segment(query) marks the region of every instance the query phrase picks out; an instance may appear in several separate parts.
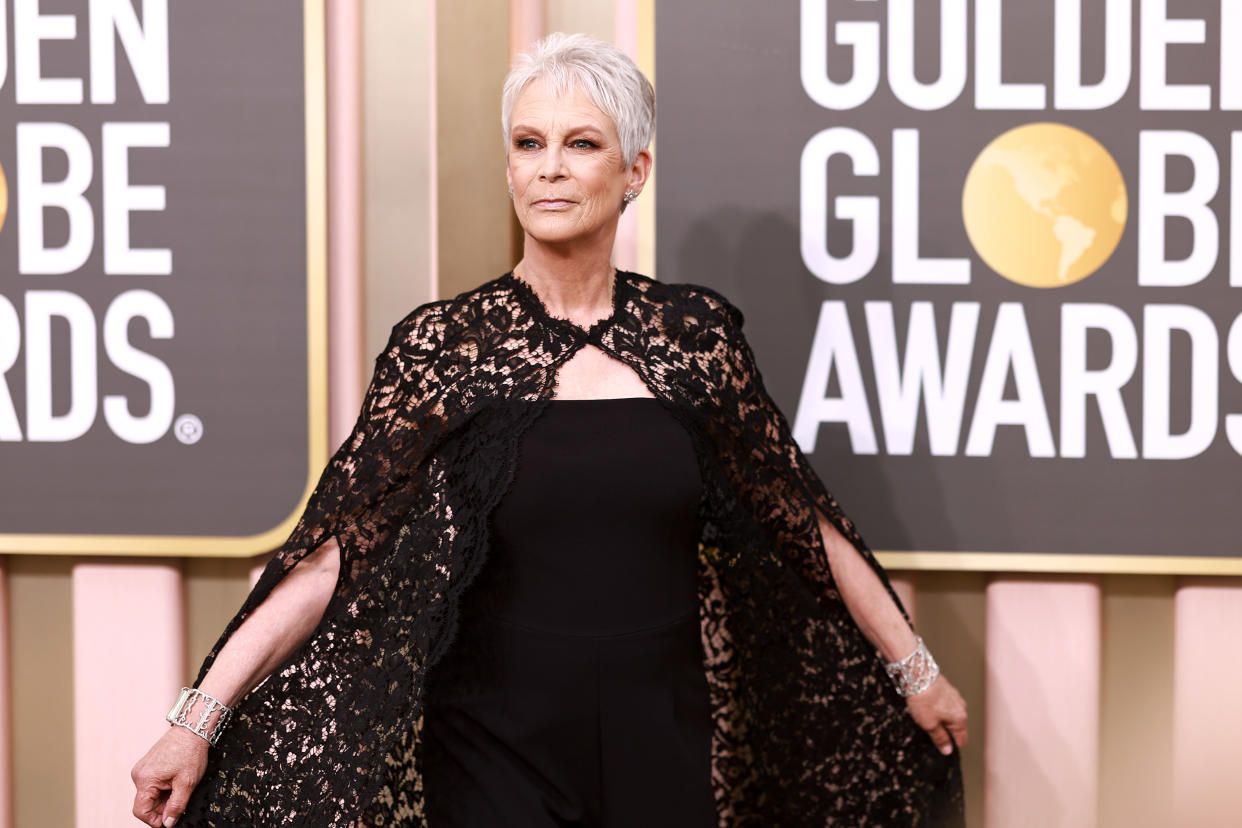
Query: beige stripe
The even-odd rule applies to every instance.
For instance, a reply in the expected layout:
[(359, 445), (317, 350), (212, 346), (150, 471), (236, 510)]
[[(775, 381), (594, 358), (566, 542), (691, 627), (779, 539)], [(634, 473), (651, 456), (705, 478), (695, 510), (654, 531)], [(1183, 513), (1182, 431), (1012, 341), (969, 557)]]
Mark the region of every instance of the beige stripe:
[(986, 614), (985, 591), (987, 576), (980, 573), (921, 573), (909, 573), (916, 591), (917, 628), (940, 665), (943, 673), (961, 693), (968, 706), (968, 742), (961, 755), (966, 800), (967, 826), (983, 826), (984, 748), (986, 741), (986, 712), (984, 655)]
[(430, 189), (434, 176), (434, 160), (431, 155), (432, 38), (430, 0), (416, 0), (406, 3), (375, 3), (365, 5), (364, 32), (364, 141), (365, 285), (366, 331), (364, 356), (369, 363), (383, 348), (393, 325), (415, 307), (433, 299), (430, 274), (431, 216), (434, 209)]
[(31, 556), (9, 558), (13, 731), (13, 823), (20, 828), (73, 828), (76, 794), (72, 783), (74, 762), (74, 722), (71, 577), (72, 559)]
[(453, 5), (451, 15), (444, 6), (436, 19), (437, 137), (439, 287), (440, 297), (452, 297), (501, 274), (514, 265), (521, 250), (521, 233), (517, 232), (506, 185), (504, 149), (499, 124), (501, 85), (509, 67), (510, 21), (509, 0), (481, 0)]
[(1174, 617), (1173, 606), (1175, 578), (1115, 575), (1103, 579), (1103, 652), (1101, 696), (1100, 825), (1133, 828), (1163, 828), (1172, 825), (1171, 794), (1173, 731), (1173, 678), (1172, 674)]
[(6, 557), (0, 555), (0, 828), (12, 828), (12, 730), (12, 701), (10, 663), (10, 651), (8, 562)]

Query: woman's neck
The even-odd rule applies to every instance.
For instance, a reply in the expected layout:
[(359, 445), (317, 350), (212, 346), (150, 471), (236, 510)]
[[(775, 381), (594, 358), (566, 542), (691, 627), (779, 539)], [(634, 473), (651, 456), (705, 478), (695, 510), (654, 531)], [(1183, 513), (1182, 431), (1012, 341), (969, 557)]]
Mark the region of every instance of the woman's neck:
[(538, 242), (527, 236), (525, 240), (523, 258), (514, 268), (515, 275), (527, 282), (535, 291), (550, 314), (567, 319), (586, 327), (612, 311), (612, 285), (614, 269), (611, 263), (611, 246), (593, 245), (588, 249), (576, 245), (574, 250)]

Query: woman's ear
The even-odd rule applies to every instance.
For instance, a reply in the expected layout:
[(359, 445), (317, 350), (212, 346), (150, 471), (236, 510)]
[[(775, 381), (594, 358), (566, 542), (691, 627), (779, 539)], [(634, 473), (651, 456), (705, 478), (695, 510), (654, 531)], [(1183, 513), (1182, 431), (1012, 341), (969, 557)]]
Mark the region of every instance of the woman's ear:
[(652, 156), (649, 150), (643, 149), (636, 157), (630, 168), (628, 189), (640, 193), (648, 178), (653, 164)]

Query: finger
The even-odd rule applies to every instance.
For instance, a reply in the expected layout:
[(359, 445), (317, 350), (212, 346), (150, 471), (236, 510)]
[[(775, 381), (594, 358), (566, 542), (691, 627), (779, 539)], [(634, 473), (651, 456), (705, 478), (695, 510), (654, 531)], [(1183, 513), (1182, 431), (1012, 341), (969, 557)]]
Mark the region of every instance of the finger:
[(156, 826), (160, 824), (158, 803), (161, 793), (159, 789), (153, 786), (147, 786), (138, 790), (135, 797), (133, 815), (149, 825)]
[(948, 732), (945, 727), (939, 725), (927, 731), (933, 742), (937, 748), (942, 754), (947, 755), (952, 754), (952, 744)]
[(959, 748), (965, 746), (968, 738), (966, 725), (964, 721), (959, 720), (947, 724), (947, 729), (954, 742)]
[(163, 828), (171, 828), (184, 813), (192, 788), (185, 780), (179, 778), (174, 780), (173, 788), (169, 798), (163, 809)]

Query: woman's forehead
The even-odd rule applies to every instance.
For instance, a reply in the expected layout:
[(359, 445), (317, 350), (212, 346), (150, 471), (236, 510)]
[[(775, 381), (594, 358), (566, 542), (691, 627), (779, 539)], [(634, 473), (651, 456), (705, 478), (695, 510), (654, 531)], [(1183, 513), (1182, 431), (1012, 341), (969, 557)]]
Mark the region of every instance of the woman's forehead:
[(577, 85), (572, 83), (564, 90), (553, 89), (552, 84), (543, 79), (536, 79), (522, 91), (515, 102), (512, 112), (512, 122), (514, 126), (570, 129), (583, 126), (593, 126), (606, 131), (615, 133), (615, 125), (610, 117), (597, 106), (588, 94)]

